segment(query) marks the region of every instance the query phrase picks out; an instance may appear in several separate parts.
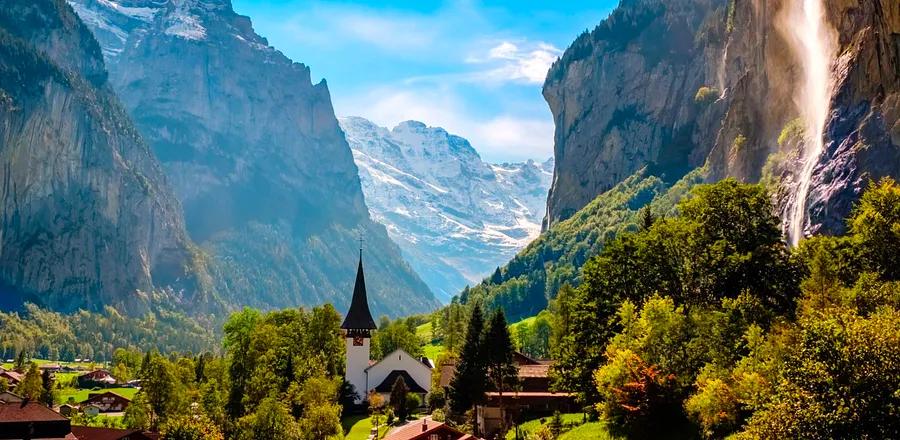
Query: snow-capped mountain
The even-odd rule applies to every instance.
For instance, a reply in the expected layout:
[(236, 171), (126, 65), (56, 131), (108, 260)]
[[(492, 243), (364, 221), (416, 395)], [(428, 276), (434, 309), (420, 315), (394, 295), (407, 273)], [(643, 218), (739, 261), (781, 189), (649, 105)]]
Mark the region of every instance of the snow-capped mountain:
[(553, 161), (494, 164), (485, 163), (467, 140), (437, 127), (429, 127), (420, 122), (407, 121), (390, 130), (357, 116), (339, 119), (358, 167), (366, 201), (373, 217), (387, 227), (390, 235), (400, 246), (408, 261), (440, 299), (447, 300), (468, 284), (475, 284), (510, 258), (539, 234), (548, 190), (552, 179)]

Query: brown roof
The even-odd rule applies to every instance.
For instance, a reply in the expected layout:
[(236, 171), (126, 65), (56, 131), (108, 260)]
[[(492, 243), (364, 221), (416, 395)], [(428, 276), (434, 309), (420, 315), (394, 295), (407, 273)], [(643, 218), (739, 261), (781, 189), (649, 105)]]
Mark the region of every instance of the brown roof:
[[(515, 397), (527, 398), (532, 397), (546, 397), (567, 398), (572, 397), (576, 394), (571, 393), (543, 391), (536, 392), (522, 391), (517, 392), (515, 391), (509, 391), (503, 393), (504, 398)], [(489, 397), (498, 397), (500, 393), (494, 392), (488, 392), (485, 394)]]
[(6, 376), (18, 382), (22, 380), (24, 377), (24, 375), (20, 373), (10, 370), (6, 370), (8, 371), (4, 371), (0, 372), (0, 376)]
[[(549, 371), (551, 367), (551, 363), (545, 363), (530, 364), (522, 364), (518, 365), (519, 378), (545, 378), (549, 377)], [(447, 387), (455, 374), (456, 368), (455, 364), (446, 364), (441, 367), (441, 376), (440, 385), (443, 387)]]
[[(417, 440), (428, 439), (431, 434), (450, 434), (450, 439), (457, 439), (466, 438), (475, 440), (478, 438), (469, 436), (440, 422), (436, 422), (428, 418), (427, 418), (407, 423), (408, 424), (393, 431), (383, 438), (383, 440)], [(427, 424), (425, 429), (423, 429), (423, 424)]]
[(133, 440), (147, 440), (153, 438), (137, 429), (120, 429), (78, 426), (72, 426), (72, 432), (78, 440), (120, 440), (124, 439)]
[(548, 364), (537, 364), (533, 365), (520, 365), (518, 368), (518, 374), (520, 378), (543, 378), (548, 377), (549, 373), (550, 365)]
[(87, 399), (80, 403), (87, 404), (99, 402), (101, 398), (108, 396), (114, 397), (119, 400), (124, 400), (122, 401), (130, 402), (131, 400), (127, 398), (116, 393), (109, 391), (99, 393), (90, 393)]
[(0, 403), (0, 423), (46, 421), (69, 421), (66, 418), (44, 405), (34, 402), (26, 402), (17, 403)]

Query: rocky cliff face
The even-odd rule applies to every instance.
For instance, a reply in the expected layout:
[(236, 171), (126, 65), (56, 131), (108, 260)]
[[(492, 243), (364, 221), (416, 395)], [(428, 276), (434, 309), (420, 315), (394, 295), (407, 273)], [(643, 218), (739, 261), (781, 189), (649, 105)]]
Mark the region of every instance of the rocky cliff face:
[(196, 0), (142, 1), (76, 0), (72, 3), (104, 44), (104, 53), (109, 61), (111, 82), (165, 169), (184, 208), (188, 230), (193, 238), (211, 252), (219, 291), (228, 302), (265, 307), (281, 307), (330, 301), (340, 308), (349, 303), (360, 232), (366, 237), (367, 273), (375, 313), (404, 314), (426, 311), (437, 303), (427, 287), (404, 262), (396, 245), (391, 242), (384, 228), (370, 220), (352, 155), (335, 118), (326, 82), (312, 83), (308, 67), (291, 61), (253, 31), (249, 18), (234, 13), (229, 0)]
[[(619, 8), (594, 31), (579, 38), (549, 73), (544, 92), (557, 122), (556, 143), (557, 167), (546, 219), (552, 222), (565, 217), (617, 181), (643, 165), (650, 165), (652, 172), (667, 175), (707, 163), (711, 180), (731, 176), (747, 181), (763, 181), (772, 186), (784, 217), (797, 191), (803, 151), (808, 139), (798, 120), (804, 112), (797, 93), (803, 82), (803, 70), (791, 38), (785, 12), (791, 2), (776, 0), (685, 1), (623, 0)], [(898, 156), (898, 77), (900, 73), (900, 4), (892, 0), (824, 0), (827, 26), (837, 33), (837, 58), (830, 70), (834, 84), (825, 132), (825, 151), (816, 160), (806, 204), (806, 232), (840, 232), (859, 191), (874, 177), (900, 175)], [(666, 136), (667, 132), (683, 133), (688, 137)]]
[[(645, 166), (651, 165), (654, 173), (671, 182), (677, 180), (691, 169), (703, 164), (717, 129), (716, 123), (725, 107), (718, 101), (719, 60), (725, 37), (726, 0), (623, 0), (619, 7), (593, 31), (580, 36), (549, 71), (543, 92), (555, 119), (555, 175), (548, 201), (548, 211), (544, 226), (567, 218), (596, 197)], [(695, 99), (700, 88), (710, 86), (708, 94)]]
[[(68, 5), (59, 0), (8, 0), (0, 10), (0, 283), (8, 294), (61, 310), (96, 309), (109, 303), (138, 314), (147, 309), (154, 290), (167, 290), (171, 300), (184, 300), (178, 307), (197, 308), (204, 300), (202, 286), (196, 281), (203, 268), (196, 265), (183, 225), (180, 204), (168, 189), (161, 168), (110, 90), (99, 46)], [(14, 305), (8, 296), (3, 303)]]
[(376, 220), (386, 225), (391, 236), (400, 246), (407, 258), (436, 294), (447, 300), (468, 285), (475, 285), (498, 266), (503, 264), (538, 235), (552, 169), (552, 160), (542, 163), (489, 164), (484, 162), (467, 140), (450, 134), (443, 129), (410, 120), (390, 130), (357, 116), (340, 120), (359, 169), (366, 200)]

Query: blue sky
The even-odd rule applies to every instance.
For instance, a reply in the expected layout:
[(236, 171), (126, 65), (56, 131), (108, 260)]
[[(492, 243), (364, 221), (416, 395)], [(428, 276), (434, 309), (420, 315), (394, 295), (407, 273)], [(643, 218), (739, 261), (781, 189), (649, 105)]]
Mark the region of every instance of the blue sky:
[(552, 155), (553, 122), (550, 112), (541, 95), (541, 87), (546, 69), (579, 33), (594, 26), (607, 16), (619, 0), (501, 0), (497, 1), (453, 0), (444, 1), (412, 0), (381, 1), (233, 0), (235, 11), (252, 18), (256, 31), (292, 59), (310, 66), (314, 82), (323, 77), (327, 80), (338, 116), (363, 116), (389, 128), (407, 119), (415, 119), (468, 138), (487, 161), (499, 161), (548, 158)]

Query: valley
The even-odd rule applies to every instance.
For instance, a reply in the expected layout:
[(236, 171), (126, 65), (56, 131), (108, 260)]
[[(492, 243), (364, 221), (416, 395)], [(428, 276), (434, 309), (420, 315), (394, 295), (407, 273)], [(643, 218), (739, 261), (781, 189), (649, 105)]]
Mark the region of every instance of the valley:
[(602, 12), (576, 4), (388, 4), (243, 0), (9, 0), (0, 11), (0, 359), (0, 438), (209, 440), (642, 439), (895, 438), (900, 431), (900, 137), (900, 5), (894, 0), (625, 0), (604, 3)]

